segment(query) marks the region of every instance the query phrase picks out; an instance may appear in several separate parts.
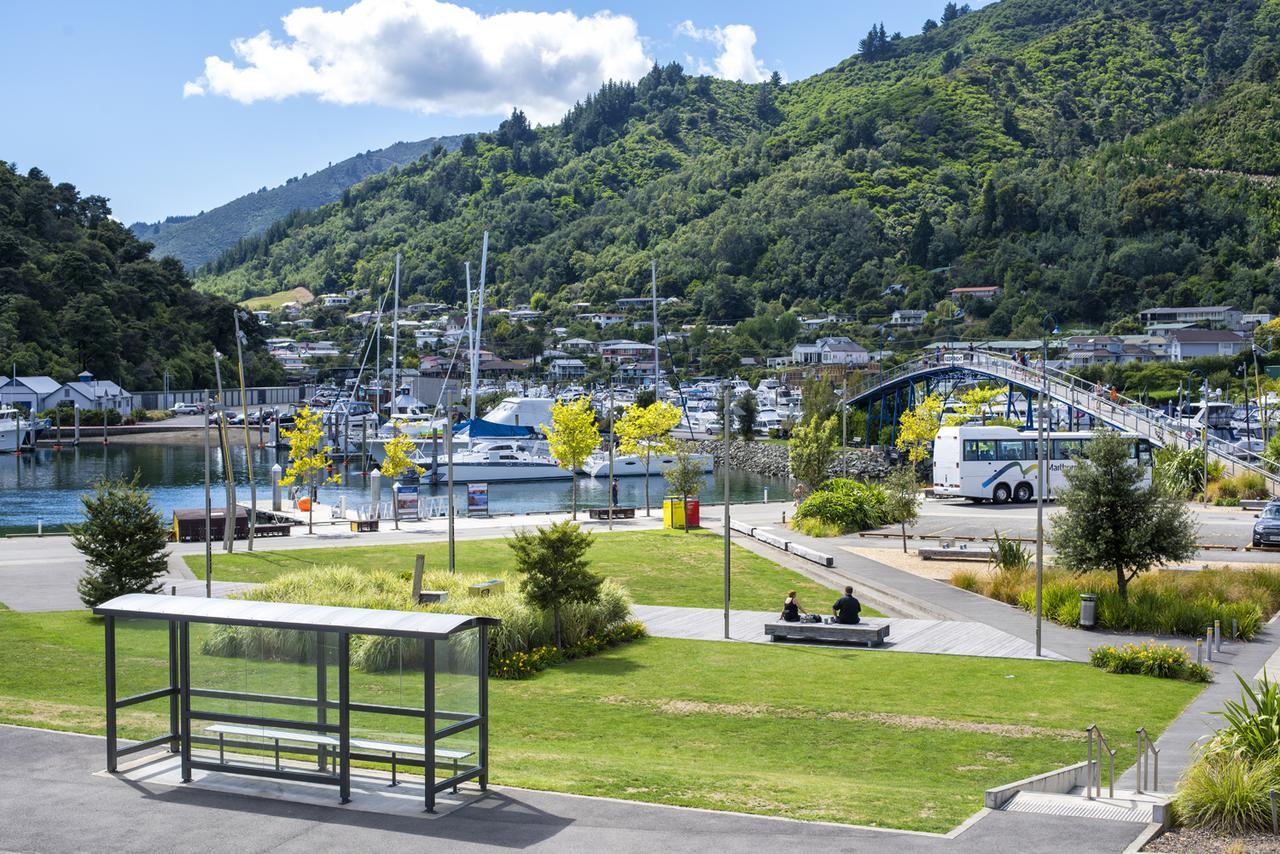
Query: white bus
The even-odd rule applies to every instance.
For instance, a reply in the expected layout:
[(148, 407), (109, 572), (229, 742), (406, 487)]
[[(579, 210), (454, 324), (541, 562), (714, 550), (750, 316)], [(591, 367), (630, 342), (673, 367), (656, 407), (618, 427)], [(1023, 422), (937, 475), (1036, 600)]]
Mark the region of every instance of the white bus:
[[(961, 497), (975, 501), (989, 500), (996, 504), (1035, 500), (1037, 480), (1037, 433), (1004, 426), (957, 425), (941, 427), (934, 442), (933, 457), (933, 486), (935, 495), (946, 497)], [(1066, 486), (1065, 470), (1072, 466), (1096, 434), (1086, 431), (1061, 432), (1055, 431), (1048, 434), (1050, 440), (1046, 481), (1046, 499), (1051, 499), (1055, 491)], [(1150, 443), (1134, 434), (1124, 433), (1125, 437), (1132, 440), (1131, 459), (1144, 470), (1146, 484), (1151, 480), (1152, 453)]]

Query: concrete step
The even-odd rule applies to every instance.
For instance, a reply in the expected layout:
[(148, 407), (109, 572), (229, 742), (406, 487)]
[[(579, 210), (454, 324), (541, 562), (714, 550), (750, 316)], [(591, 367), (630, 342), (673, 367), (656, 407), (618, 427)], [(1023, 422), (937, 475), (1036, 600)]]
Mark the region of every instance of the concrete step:
[(1022, 791), (1006, 802), (1002, 809), (1012, 812), (1021, 812), (1142, 823), (1165, 823), (1168, 811), (1168, 795), (1160, 793), (1149, 793), (1117, 792), (1115, 797), (1102, 796), (1091, 800), (1085, 797), (1083, 789), (1076, 789), (1069, 793), (1064, 794)]

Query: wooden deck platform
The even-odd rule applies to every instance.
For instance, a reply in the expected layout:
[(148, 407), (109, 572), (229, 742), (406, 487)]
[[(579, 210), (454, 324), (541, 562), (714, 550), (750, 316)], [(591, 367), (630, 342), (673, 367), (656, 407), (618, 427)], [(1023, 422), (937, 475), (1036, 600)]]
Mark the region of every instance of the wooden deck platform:
[[(891, 633), (884, 643), (872, 651), (901, 652), (1023, 659), (1034, 659), (1034, 644), (981, 623), (973, 622), (887, 618), (865, 618), (863, 622), (890, 625)], [(723, 610), (712, 609), (635, 605), (632, 610), (652, 636), (701, 640), (724, 640)], [(730, 611), (730, 640), (768, 644), (764, 624), (778, 620), (779, 612)], [(1043, 659), (1068, 660), (1063, 656), (1046, 650)], [(788, 645), (802, 645), (792, 640)], [(820, 644), (838, 649), (835, 645)]]

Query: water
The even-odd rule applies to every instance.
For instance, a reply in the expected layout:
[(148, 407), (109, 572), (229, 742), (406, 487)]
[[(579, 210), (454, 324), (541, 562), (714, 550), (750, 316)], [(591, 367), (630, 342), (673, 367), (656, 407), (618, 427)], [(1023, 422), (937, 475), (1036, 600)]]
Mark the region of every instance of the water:
[[(150, 492), (153, 505), (167, 518), (175, 508), (203, 508), (204, 455), (202, 445), (179, 443), (148, 444), (117, 442), (105, 447), (96, 442), (87, 442), (78, 447), (43, 448), (17, 456), (0, 453), (0, 534), (35, 531), (38, 517), (48, 532), (82, 519), (80, 495), (101, 477), (129, 477), (137, 472), (140, 484)], [(488, 487), (491, 513), (531, 512), (569, 510), (572, 484), (567, 480), (551, 482), (493, 483)], [(767, 488), (770, 500), (783, 500), (791, 494), (787, 479), (732, 470), (728, 473), (731, 498), (736, 501), (761, 501)], [(350, 507), (371, 501), (370, 485), (357, 466), (337, 469), (343, 474), (343, 484), (322, 486), (317, 494), (322, 503), (336, 504), (344, 494)], [(278, 461), (284, 467), (287, 452), (255, 448), (253, 462), (259, 502), (270, 499), (270, 467)], [(579, 478), (579, 507), (607, 506), (608, 492), (606, 479)], [(644, 477), (619, 478), (619, 502), (622, 506), (644, 506)], [(233, 468), (237, 475), (237, 499), (247, 504), (249, 497), (244, 448), (232, 449)], [(212, 498), (215, 508), (225, 504), (220, 452), (215, 448), (212, 457)], [(723, 471), (706, 476), (701, 497), (705, 503), (719, 503), (723, 496)], [(650, 483), (651, 502), (657, 507), (665, 493), (665, 481), (655, 474)], [(465, 486), (458, 485), (458, 508), (465, 513)], [(444, 495), (446, 488), (422, 486), (425, 494)], [(383, 501), (390, 501), (390, 483), (383, 483)]]

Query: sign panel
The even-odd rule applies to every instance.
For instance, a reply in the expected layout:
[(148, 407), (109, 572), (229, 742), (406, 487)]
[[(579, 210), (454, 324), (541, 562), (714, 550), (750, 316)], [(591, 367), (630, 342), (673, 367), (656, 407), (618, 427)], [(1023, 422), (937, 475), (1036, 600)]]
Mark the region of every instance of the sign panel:
[(488, 483), (469, 483), (467, 487), (467, 516), (488, 516)]

